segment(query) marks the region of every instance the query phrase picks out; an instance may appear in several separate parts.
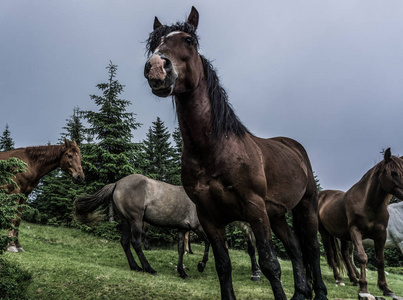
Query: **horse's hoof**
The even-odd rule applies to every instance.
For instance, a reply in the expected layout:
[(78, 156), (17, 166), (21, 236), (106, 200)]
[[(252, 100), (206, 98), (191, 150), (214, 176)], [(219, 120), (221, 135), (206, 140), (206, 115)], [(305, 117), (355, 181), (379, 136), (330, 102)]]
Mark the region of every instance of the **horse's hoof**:
[(345, 283), (341, 280), (336, 280), (336, 284), (340, 286), (345, 286)]
[(188, 277), (187, 274), (184, 274), (180, 275), (180, 279), (181, 278), (185, 280), (189, 278)]
[(253, 275), (249, 278), (253, 281), (260, 281), (260, 275)]
[(375, 297), (368, 293), (359, 293), (358, 295), (358, 299), (361, 300), (376, 300)]
[(315, 292), (315, 295), (314, 300), (328, 300), (327, 295), (327, 293), (322, 290)]
[(25, 250), (21, 247), (17, 247), (18, 252), (25, 252)]
[(7, 249), (8, 252), (13, 253), (18, 253), (19, 252), (16, 246), (9, 246)]
[(201, 262), (198, 263), (198, 270), (200, 273), (204, 271), (206, 264), (205, 263), (201, 261)]

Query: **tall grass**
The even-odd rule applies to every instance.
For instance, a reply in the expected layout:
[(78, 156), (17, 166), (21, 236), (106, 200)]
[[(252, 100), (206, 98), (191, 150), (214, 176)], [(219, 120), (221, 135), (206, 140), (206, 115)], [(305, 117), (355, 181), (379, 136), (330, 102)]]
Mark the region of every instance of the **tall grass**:
[[(164, 299), (220, 299), (220, 291), (212, 254), (203, 273), (197, 272), (197, 263), (201, 259), (204, 247), (197, 245), (192, 245), (193, 255), (186, 255), (183, 262), (191, 270), (187, 271), (189, 279), (183, 280), (178, 277), (174, 268), (178, 257), (176, 247), (172, 245), (171, 249), (154, 249), (145, 253), (153, 268), (158, 271), (158, 276), (130, 271), (123, 250), (118, 242), (113, 242), (86, 234), (75, 229), (60, 228), (24, 223), (21, 225), (20, 240), (26, 252), (16, 254), (8, 253), (4, 255), (7, 260), (18, 263), (21, 268), (31, 273), (32, 277), (27, 293), (27, 299)], [(235, 292), (238, 299), (274, 299), (268, 280), (263, 277), (260, 282), (252, 282), (249, 278), (251, 274), (249, 256), (243, 251), (229, 250), (233, 268), (232, 273)], [(335, 286), (332, 274), (322, 258), (322, 271), (328, 290), (329, 299), (357, 299), (357, 288), (349, 284), (345, 287)], [(294, 291), (291, 264), (287, 261), (280, 261), (282, 268), (282, 279), (287, 296), (291, 298)], [(403, 276), (391, 274), (386, 277), (390, 287), (399, 295), (403, 295)], [(369, 289), (374, 295), (381, 295), (376, 286), (377, 272), (368, 271)]]

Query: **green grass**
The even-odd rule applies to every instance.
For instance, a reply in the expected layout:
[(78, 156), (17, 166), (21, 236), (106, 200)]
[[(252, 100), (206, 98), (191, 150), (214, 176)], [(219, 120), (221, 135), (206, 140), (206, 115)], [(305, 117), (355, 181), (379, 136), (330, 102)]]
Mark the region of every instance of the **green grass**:
[[(123, 251), (119, 243), (109, 241), (86, 234), (75, 229), (61, 228), (22, 223), (20, 234), (20, 240), (26, 252), (15, 254), (5, 252), (4, 257), (9, 261), (17, 262), (21, 268), (30, 272), (32, 277), (27, 293), (28, 299), (161, 299), (220, 299), (220, 292), (218, 280), (214, 266), (214, 260), (211, 254), (205, 270), (202, 274), (197, 271), (197, 263), (201, 259), (204, 247), (197, 245), (192, 245), (192, 249), (196, 254), (184, 256), (184, 264), (191, 269), (187, 273), (190, 279), (184, 280), (180, 279), (174, 269), (178, 258), (176, 247), (169, 249), (154, 249), (145, 253), (151, 265), (158, 272), (158, 276), (130, 271)], [(268, 280), (262, 277), (261, 282), (253, 282), (249, 279), (250, 275), (250, 263), (248, 255), (244, 251), (229, 250), (233, 268), (232, 274), (235, 293), (238, 299), (274, 299)], [(357, 299), (357, 288), (348, 284), (344, 287), (336, 286), (331, 272), (322, 258), (322, 273), (327, 286), (329, 299)], [(287, 261), (280, 261), (282, 268), (282, 279), (288, 299), (292, 297), (293, 291), (293, 282), (291, 264)], [(403, 296), (403, 275), (389, 274), (387, 280), (389, 285), (398, 295)], [(376, 295), (381, 294), (376, 285), (377, 272), (368, 271), (369, 291)], [(400, 273), (403, 268), (399, 268)]]

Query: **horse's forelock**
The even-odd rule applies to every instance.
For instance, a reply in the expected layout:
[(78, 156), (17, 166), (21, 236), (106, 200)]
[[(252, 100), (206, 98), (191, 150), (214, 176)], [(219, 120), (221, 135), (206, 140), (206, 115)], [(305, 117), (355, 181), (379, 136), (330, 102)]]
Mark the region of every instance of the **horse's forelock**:
[(192, 25), (186, 22), (182, 23), (178, 23), (168, 26), (169, 25), (165, 25), (158, 27), (155, 31), (151, 32), (146, 42), (146, 52), (149, 57), (159, 45), (161, 43), (161, 39), (165, 36), (166, 36), (170, 33), (176, 31), (181, 31), (189, 34), (195, 39), (197, 48), (199, 46), (198, 41), (198, 37), (196, 33), (196, 28)]

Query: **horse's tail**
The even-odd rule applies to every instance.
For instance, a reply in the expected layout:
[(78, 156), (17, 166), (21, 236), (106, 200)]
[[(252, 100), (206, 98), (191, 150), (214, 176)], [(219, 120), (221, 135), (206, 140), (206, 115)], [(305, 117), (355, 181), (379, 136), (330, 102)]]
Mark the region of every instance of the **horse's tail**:
[(342, 273), (344, 273), (346, 269), (343, 258), (342, 258), (339, 240), (334, 236), (327, 232), (326, 234), (328, 235), (326, 241), (323, 238), (323, 234), (321, 231), (322, 237), (322, 239), (325, 252), (328, 265), (332, 268), (335, 267)]
[(99, 207), (106, 207), (113, 199), (113, 194), (117, 183), (113, 183), (105, 186), (99, 191), (92, 195), (84, 195), (79, 197), (74, 201), (73, 208), (73, 214), (75, 219), (80, 222), (85, 224), (89, 224), (97, 222), (101, 219), (101, 215), (93, 212)]

